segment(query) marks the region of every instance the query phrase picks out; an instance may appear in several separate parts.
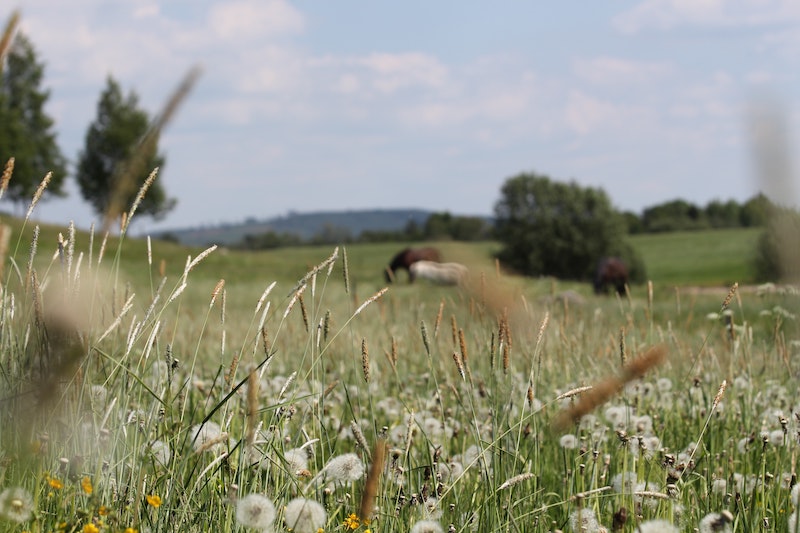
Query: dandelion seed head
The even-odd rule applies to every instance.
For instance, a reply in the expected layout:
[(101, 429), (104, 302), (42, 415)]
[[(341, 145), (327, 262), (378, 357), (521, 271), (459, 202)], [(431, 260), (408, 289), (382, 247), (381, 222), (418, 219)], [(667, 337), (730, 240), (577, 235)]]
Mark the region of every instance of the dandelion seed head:
[(270, 529), (276, 516), (276, 511), (273, 502), (266, 497), (260, 494), (248, 494), (236, 502), (236, 519), (242, 526), (262, 530)]
[(220, 439), (222, 432), (220, 427), (216, 422), (207, 421), (206, 423), (194, 425), (191, 429), (191, 441), (193, 448), (196, 452), (209, 450), (217, 447), (220, 445), (216, 444), (206, 447), (214, 441)]
[(303, 498), (295, 498), (286, 505), (284, 513), (286, 526), (291, 529), (296, 533), (317, 533), (317, 530), (324, 527), (327, 517), (324, 507), (316, 501)]
[[(299, 448), (293, 448), (285, 452), (283, 459), (289, 472), (294, 475), (298, 472), (308, 469), (308, 456), (306, 450)], [(267, 465), (262, 463), (263, 467)]]
[(149, 454), (151, 454), (155, 463), (165, 468), (171, 459), (171, 451), (168, 444), (160, 440), (155, 440), (149, 445), (148, 450)]
[(443, 512), (439, 504), (439, 499), (435, 497), (430, 497), (423, 503), (423, 515), (425, 519), (432, 520), (437, 520), (441, 518)]
[[(731, 533), (732, 531), (731, 524), (733, 517), (729, 511), (724, 511), (721, 513), (710, 513), (703, 517), (699, 523), (698, 528), (700, 533)], [(789, 531), (793, 531), (791, 528)]]
[(31, 518), (33, 507), (33, 499), (30, 493), (25, 489), (18, 487), (4, 489), (0, 495), (0, 515), (9, 520), (19, 523), (23, 523)]
[(679, 529), (669, 521), (665, 520), (648, 520), (638, 525), (637, 533), (679, 533)]
[(590, 508), (581, 508), (570, 513), (569, 520), (571, 530), (576, 533), (598, 533), (605, 530), (598, 520), (594, 511)]
[(579, 444), (579, 439), (573, 434), (566, 434), (561, 436), (559, 440), (559, 444), (562, 448), (567, 449), (576, 449)]
[(624, 472), (614, 476), (611, 481), (611, 486), (616, 493), (632, 493), (638, 482), (637, 475), (633, 472)]
[(350, 482), (359, 480), (364, 477), (365, 469), (364, 464), (358, 456), (354, 453), (348, 453), (332, 458), (325, 467), (326, 473), (329, 479), (342, 482)]
[(791, 500), (794, 506), (795, 507), (796, 507), (800, 506), (800, 483), (796, 484), (795, 484), (791, 491), (790, 496), (791, 494)]
[(415, 523), (410, 530), (410, 533), (444, 533), (444, 529), (438, 521), (432, 520), (422, 520)]

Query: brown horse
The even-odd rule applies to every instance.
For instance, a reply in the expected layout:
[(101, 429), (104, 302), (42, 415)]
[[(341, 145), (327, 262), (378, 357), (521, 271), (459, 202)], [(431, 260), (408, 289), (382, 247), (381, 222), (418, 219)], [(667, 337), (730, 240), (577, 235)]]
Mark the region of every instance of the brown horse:
[(415, 277), (408, 268), (414, 263), (421, 260), (441, 262), (441, 255), (438, 249), (431, 247), (424, 247), (422, 248), (406, 248), (395, 255), (385, 270), (386, 281), (390, 283), (394, 281), (396, 277), (396, 272), (400, 269), (405, 269), (409, 274), (409, 283), (413, 283)]
[(613, 287), (619, 295), (624, 295), (626, 291), (626, 286), (628, 282), (628, 268), (624, 261), (616, 257), (604, 257), (599, 261), (596, 272), (594, 282), (594, 289), (596, 294), (607, 294), (609, 286)]

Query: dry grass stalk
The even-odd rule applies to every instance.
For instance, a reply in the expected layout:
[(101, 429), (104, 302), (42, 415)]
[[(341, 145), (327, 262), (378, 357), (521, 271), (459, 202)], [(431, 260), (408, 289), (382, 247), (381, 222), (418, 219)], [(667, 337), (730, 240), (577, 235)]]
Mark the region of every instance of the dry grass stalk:
[(612, 490), (613, 487), (609, 485), (576, 494), (570, 497), (570, 501), (582, 500), (594, 495), (610, 490)]
[(716, 409), (724, 396), (725, 391), (727, 386), (727, 381), (723, 380), (719, 388), (717, 393), (714, 398), (712, 405), (712, 411)]
[(421, 321), (420, 326), (421, 333), (423, 342), (427, 355), (430, 357), (431, 353), (427, 329), (424, 321)]
[(231, 388), (234, 384), (236, 371), (237, 371), (239, 363), (239, 356), (237, 352), (232, 358), (231, 363), (227, 372), (224, 377), (226, 384)]
[(590, 391), (594, 386), (584, 386), (582, 387), (578, 387), (570, 390), (557, 396), (555, 400), (558, 401), (575, 396), (584, 392)]
[(364, 302), (356, 311), (353, 315), (353, 318), (359, 314), (369, 305), (380, 298), (382, 296), (388, 291), (388, 287), (384, 287)]
[(627, 357), (625, 341), (625, 328), (620, 326), (619, 335), (619, 349), (621, 365), (625, 365), (627, 361)]
[(453, 351), (452, 356), (462, 380), (466, 379), (466, 376), (463, 362), (457, 351)]
[(370, 379), (370, 370), (369, 353), (367, 344), (366, 339), (362, 339), (361, 347), (362, 367), (362, 371), (366, 382), (369, 383)]
[(324, 398), (328, 396), (336, 387), (339, 383), (339, 380), (335, 380), (329, 384), (324, 390), (322, 394), (322, 398)]
[[(298, 302), (300, 305), (301, 312), (301, 316), (303, 321), (305, 332), (308, 333), (309, 329), (307, 309), (305, 305), (304, 300), (302, 293), (298, 295)], [(313, 296), (312, 299), (313, 301)]]
[(294, 292), (284, 313), (282, 319), (285, 319), (291, 311), (298, 299), (306, 289), (307, 285), (302, 285), (298, 290)]
[(357, 444), (364, 452), (367, 456), (368, 459), (370, 455), (370, 450), (368, 444), (361, 428), (357, 422), (353, 420), (350, 423), (350, 427)]
[(384, 438), (379, 438), (374, 447), (372, 455), (372, 461), (366, 479), (360, 505), (359, 516), (366, 522), (370, 521), (373, 513), (375, 499), (377, 495), (379, 483), (385, 460), (387, 444)]
[(40, 228), (37, 224), (33, 231), (33, 235), (27, 268), (26, 272), (25, 285), (27, 289), (30, 285), (33, 269), (33, 264), (34, 258), (36, 254), (38, 246), (38, 241), (40, 232)]
[(345, 287), (345, 293), (350, 295), (350, 286), (349, 267), (346, 249), (345, 247), (343, 250), (343, 275)]
[(396, 366), (398, 359), (397, 341), (395, 337), (393, 336), (392, 335), (391, 342), (391, 356), (390, 360), (392, 364), (392, 366), (396, 368)]
[[(13, 171), (15, 160), (14, 156), (8, 159), (4, 171), (0, 180), (0, 197), (1, 199), (8, 187)], [(2, 61), (0, 58), (0, 63)]]
[(36, 191), (35, 192), (30, 205), (27, 211), (25, 218), (26, 222), (29, 219), (35, 207), (38, 203), (52, 178), (52, 172), (48, 172), (40, 183)]
[[(143, 136), (129, 159), (118, 166), (115, 172), (114, 187), (110, 194), (104, 217), (104, 231), (110, 230), (111, 225), (115, 219), (128, 213), (123, 213), (123, 206), (136, 186), (149, 157), (157, 150), (157, 142), (163, 130), (177, 110), (180, 104), (188, 95), (192, 87), (199, 77), (201, 70), (197, 67), (193, 67), (186, 75), (167, 101), (160, 114), (155, 119)], [(122, 227), (127, 228), (127, 220)]]
[(121, 234), (126, 232), (132, 218), (141, 202), (157, 176), (159, 171), (159, 167), (152, 170), (140, 188), (128, 212), (124, 217), (121, 229)]
[(212, 253), (219, 247), (215, 244), (206, 249), (195, 257), (194, 259), (188, 258), (186, 266), (184, 272), (184, 277), (188, 275), (191, 270), (204, 259)]
[(456, 315), (451, 315), (451, 331), (452, 345), (454, 346), (457, 344), (458, 340), (458, 329), (457, 320), (455, 316)]
[(259, 407), (258, 403), (259, 389), (259, 378), (257, 370), (253, 368), (249, 375), (247, 385), (247, 422), (246, 445), (247, 449), (251, 449), (255, 441), (256, 429), (258, 426), (258, 413)]
[(12, 230), (10, 226), (4, 224), (0, 224), (0, 276), (2, 276), (7, 255), (11, 236)]
[(556, 429), (564, 430), (572, 423), (579, 421), (581, 417), (603, 404), (620, 391), (628, 381), (640, 378), (649, 370), (663, 362), (666, 356), (666, 347), (658, 345), (651, 348), (643, 355), (633, 360), (623, 368), (622, 376), (611, 376), (606, 378), (586, 391), (575, 404), (562, 410), (556, 417), (553, 424)]
[(434, 338), (437, 337), (443, 314), (443, 310), (445, 305), (444, 299), (442, 299), (439, 306), (434, 326)]
[(211, 299), (209, 307), (213, 307), (217, 297), (223, 289), (225, 285), (225, 279), (220, 279), (215, 286), (212, 291), (211, 295)]
[(13, 36), (20, 19), (20, 14), (18, 10), (14, 10), (9, 18), (3, 31), (2, 37), (0, 37), (0, 73), (2, 71), (5, 58), (11, 46)]
[(731, 287), (727, 295), (722, 304), (720, 312), (722, 312), (726, 310), (730, 304), (731, 301), (738, 288), (738, 282), (735, 282)]
[(500, 491), (532, 478), (536, 475), (532, 473), (524, 473), (515, 476), (507, 480), (499, 486), (497, 490)]

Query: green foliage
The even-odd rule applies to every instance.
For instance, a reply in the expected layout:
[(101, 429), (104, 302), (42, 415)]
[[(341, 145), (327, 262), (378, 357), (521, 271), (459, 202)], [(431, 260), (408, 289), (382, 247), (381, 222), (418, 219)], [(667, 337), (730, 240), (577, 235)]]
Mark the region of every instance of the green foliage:
[(769, 211), (768, 223), (760, 235), (757, 244), (754, 260), (754, 268), (757, 281), (786, 281), (795, 282), (800, 279), (800, 214), (797, 210), (784, 207), (773, 206)]
[[(156, 142), (144, 156), (144, 164), (134, 170), (134, 187), (128, 187), (120, 181), (149, 128), (149, 119), (147, 113), (139, 108), (137, 95), (132, 91), (125, 97), (119, 85), (113, 78), (109, 76), (106, 87), (99, 99), (96, 118), (89, 127), (85, 139), (85, 146), (79, 155), (77, 169), (77, 181), (83, 198), (88, 201), (98, 215), (105, 214), (118, 187), (125, 187), (124, 206), (132, 204), (141, 186), (154, 168), (158, 167), (163, 171), (165, 159), (158, 152)], [(161, 220), (175, 205), (177, 200), (167, 197), (160, 180), (156, 180), (150, 187), (139, 206), (138, 213)]]
[(591, 279), (598, 261), (605, 256), (621, 256), (641, 269), (641, 264), (632, 248), (625, 242), (626, 228), (623, 218), (612, 206), (603, 189), (585, 188), (573, 183), (558, 182), (538, 174), (521, 174), (507, 180), (501, 189), (501, 197), (495, 206), (497, 239), (504, 245), (498, 256), (504, 264), (525, 275), (550, 275), (567, 279)]
[(29, 203), (45, 174), (52, 172), (51, 180), (42, 198), (64, 196), (63, 185), (66, 174), (66, 161), (56, 142), (56, 136), (53, 130), (54, 121), (46, 114), (44, 108), (50, 93), (41, 87), (45, 67), (38, 61), (34, 47), (24, 35), (18, 33), (7, 57), (7, 63), (0, 73), (0, 153), (2, 159), (15, 158), (14, 174), (6, 193), (12, 202), (19, 204)]
[(709, 226), (702, 209), (696, 205), (681, 199), (677, 199), (648, 208), (643, 211), (642, 220), (647, 232), (663, 232), (705, 229)]
[(747, 201), (741, 206), (740, 215), (740, 222), (742, 227), (750, 227), (763, 226), (767, 223), (769, 211), (773, 206), (772, 202), (763, 194), (760, 193)]

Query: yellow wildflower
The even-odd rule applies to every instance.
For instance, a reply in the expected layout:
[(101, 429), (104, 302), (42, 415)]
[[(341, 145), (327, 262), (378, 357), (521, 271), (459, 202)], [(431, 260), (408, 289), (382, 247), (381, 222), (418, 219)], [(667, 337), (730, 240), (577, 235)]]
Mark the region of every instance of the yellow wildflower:
[(351, 513), (348, 517), (346, 517), (342, 525), (347, 529), (355, 530), (359, 527), (360, 523), (359, 517), (355, 513)]
[(50, 487), (54, 489), (58, 490), (62, 489), (64, 485), (63, 484), (60, 480), (56, 478), (52, 478), (48, 476), (47, 481)]
[(160, 496), (156, 495), (146, 495), (146, 500), (148, 504), (155, 508), (158, 508), (162, 503)]
[(136, 528), (129, 527), (125, 529), (124, 533), (138, 533), (138, 530), (134, 529)]
[(83, 533), (99, 533), (99, 529), (93, 524), (92, 523), (88, 523), (82, 528)]
[(110, 511), (105, 505), (101, 505), (98, 509), (98, 514), (101, 516), (107, 516), (110, 512)]
[(87, 495), (91, 495), (93, 491), (93, 486), (91, 480), (88, 476), (84, 476), (81, 481), (81, 486), (83, 490)]

